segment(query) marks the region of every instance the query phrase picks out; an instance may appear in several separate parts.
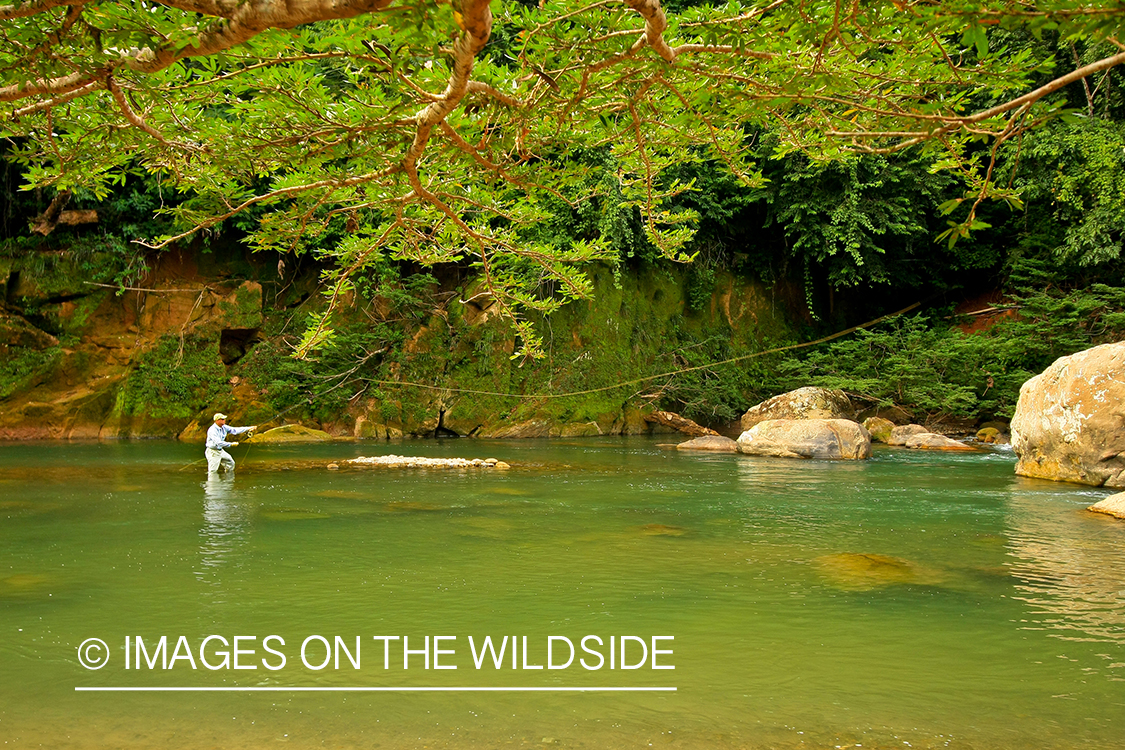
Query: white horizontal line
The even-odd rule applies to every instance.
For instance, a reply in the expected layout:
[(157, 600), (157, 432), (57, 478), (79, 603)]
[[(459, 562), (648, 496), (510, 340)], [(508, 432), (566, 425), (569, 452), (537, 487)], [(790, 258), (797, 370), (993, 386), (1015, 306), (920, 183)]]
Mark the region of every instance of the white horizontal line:
[(271, 686), (223, 687), (79, 687), (74, 688), (76, 692), (659, 692), (677, 692), (677, 687), (493, 687), (471, 686), (395, 687), (307, 687)]

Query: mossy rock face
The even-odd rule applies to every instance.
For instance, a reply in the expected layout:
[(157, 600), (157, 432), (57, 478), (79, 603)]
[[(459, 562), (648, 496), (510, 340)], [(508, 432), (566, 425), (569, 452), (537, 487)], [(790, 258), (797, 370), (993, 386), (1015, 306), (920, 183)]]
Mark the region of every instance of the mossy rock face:
[(561, 428), (561, 432), (560, 437), (566, 438), (579, 437), (588, 437), (597, 436), (603, 434), (597, 422), (591, 421), (590, 422), (565, 424)]
[(976, 435), (976, 439), (981, 442), (991, 444), (1004, 444), (1008, 443), (1008, 436), (995, 427), (986, 427), (977, 431)]
[(863, 425), (870, 433), (873, 441), (884, 443), (888, 443), (895, 426), (890, 420), (875, 416), (864, 420)]
[(395, 439), (403, 437), (403, 432), (399, 427), (382, 423), (371, 419), (364, 415), (362, 415), (356, 418), (353, 433), (356, 438), (363, 439)]
[(142, 414), (123, 415), (115, 414), (109, 416), (102, 425), (99, 436), (104, 437), (130, 438), (149, 437), (164, 437), (171, 438), (178, 437), (184, 430), (184, 419), (175, 417), (149, 416)]
[(83, 269), (77, 254), (64, 251), (38, 255), (34, 253), (13, 263), (9, 268), (8, 274), (13, 270), (21, 271), (15, 288), (6, 289), (7, 295), (26, 302), (35, 302), (54, 297), (77, 297), (90, 292), (91, 288), (86, 282), (89, 278), (89, 272)]
[(236, 329), (256, 329), (262, 326), (262, 286), (256, 282), (245, 281), (230, 294), (219, 300), (216, 304), (216, 319), (215, 324), (223, 328)]
[(40, 351), (58, 345), (58, 340), (50, 334), (34, 326), (22, 317), (0, 313), (0, 346), (6, 346), (26, 348)]
[[(334, 439), (331, 435), (323, 431), (298, 425), (285, 425), (254, 436), (248, 440), (255, 444), (313, 442), (328, 442)], [(236, 441), (241, 436), (233, 436)]]
[(504, 439), (543, 438), (551, 436), (552, 423), (546, 419), (534, 419), (510, 424), (501, 424), (491, 429), (481, 431), (480, 437)]

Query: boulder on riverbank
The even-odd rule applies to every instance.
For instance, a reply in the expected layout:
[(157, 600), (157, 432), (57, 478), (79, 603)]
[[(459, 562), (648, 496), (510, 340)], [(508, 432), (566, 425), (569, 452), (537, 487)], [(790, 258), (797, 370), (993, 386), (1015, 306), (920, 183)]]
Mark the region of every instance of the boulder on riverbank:
[(1023, 386), (1011, 424), (1011, 442), (1018, 459), (1016, 473), (1020, 475), (1096, 486), (1125, 487), (1125, 369), (1125, 341), (1095, 347), (1057, 360), (1041, 374), (1028, 380)]
[(865, 459), (871, 456), (871, 434), (858, 423), (844, 419), (776, 419), (760, 422), (739, 437), (737, 443), (740, 453), (751, 455), (796, 458), (837, 459)]
[(958, 451), (975, 452), (977, 449), (967, 444), (936, 433), (925, 432), (911, 435), (905, 439), (904, 446), (909, 449), (947, 451)]
[[(334, 438), (326, 432), (296, 424), (281, 426), (253, 436), (248, 440), (254, 444), (265, 444), (332, 441)], [(233, 436), (236, 441), (241, 436)], [(244, 439), (239, 442), (246, 442)]]
[(863, 426), (871, 435), (873, 441), (884, 443), (889, 441), (891, 434), (895, 427), (894, 423), (887, 419), (879, 417), (870, 417), (863, 421)]
[(1125, 492), (1121, 492), (1110, 496), (1095, 504), (1086, 509), (1090, 511), (1106, 514), (1121, 519), (1125, 519)]
[(707, 435), (694, 438), (690, 440), (680, 443), (675, 446), (677, 450), (700, 451), (735, 453), (739, 452), (739, 447), (736, 441), (727, 437), (716, 435)]
[(887, 440), (887, 444), (893, 446), (904, 446), (909, 438), (916, 435), (926, 434), (929, 432), (925, 427), (915, 424), (895, 426), (891, 432)]
[(1008, 436), (996, 427), (983, 427), (976, 432), (976, 439), (982, 443), (995, 444), (1007, 444), (1009, 440)]
[(814, 419), (825, 420), (854, 418), (855, 410), (848, 397), (843, 391), (814, 387), (804, 387), (768, 399), (749, 409), (741, 418), (741, 429), (745, 431), (766, 420), (795, 420)]

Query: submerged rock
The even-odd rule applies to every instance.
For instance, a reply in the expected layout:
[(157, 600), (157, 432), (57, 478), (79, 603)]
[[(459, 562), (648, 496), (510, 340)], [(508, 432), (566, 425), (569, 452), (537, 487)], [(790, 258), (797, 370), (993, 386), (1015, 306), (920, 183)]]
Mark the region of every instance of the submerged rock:
[(737, 441), (740, 453), (751, 455), (796, 458), (835, 459), (865, 459), (871, 456), (871, 438), (867, 430), (857, 423), (843, 419), (778, 419), (761, 422), (742, 434)]
[(837, 553), (816, 558), (815, 563), (820, 573), (838, 587), (856, 591), (870, 590), (896, 584), (915, 583), (919, 577), (915, 567), (905, 560), (887, 555), (868, 553)]
[(936, 433), (924, 432), (907, 437), (904, 444), (906, 448), (924, 450), (953, 451), (962, 451), (975, 452), (977, 449), (967, 444)]
[(324, 519), (332, 517), (328, 514), (296, 508), (281, 508), (261, 511), (261, 516), (268, 519), (275, 520), (301, 520)]
[[(326, 432), (297, 424), (281, 426), (256, 435), (249, 439), (253, 444), (268, 443), (315, 442), (332, 441), (333, 437)], [(236, 441), (238, 436), (233, 436)]]
[(383, 507), (387, 512), (402, 513), (409, 513), (420, 512), (424, 513), (445, 511), (449, 509), (448, 506), (436, 502), (414, 501), (393, 501), (385, 504)]
[(887, 440), (888, 444), (894, 446), (901, 446), (905, 445), (908, 438), (915, 435), (927, 434), (929, 432), (925, 427), (915, 424), (895, 426), (891, 432)]
[(687, 529), (681, 527), (654, 523), (644, 525), (640, 527), (641, 533), (648, 536), (662, 536), (681, 537), (687, 534)]
[(804, 387), (768, 399), (749, 409), (741, 418), (741, 427), (745, 431), (766, 420), (841, 419), (851, 419), (856, 411), (844, 391), (813, 387)]
[(1089, 511), (1106, 514), (1121, 519), (1125, 519), (1125, 492), (1121, 492), (1110, 496), (1095, 504), (1087, 508)]
[(48, 575), (38, 574), (15, 574), (0, 579), (0, 601), (7, 599), (20, 600), (44, 598), (57, 590), (57, 581)]
[(40, 574), (14, 574), (0, 579), (0, 584), (19, 590), (25, 590), (39, 588), (50, 582), (50, 577)]
[(716, 435), (708, 435), (694, 438), (690, 440), (675, 445), (677, 450), (702, 451), (734, 453), (739, 452), (738, 443), (734, 440), (727, 437)]
[(1016, 473), (1025, 476), (1098, 486), (1125, 487), (1125, 390), (1125, 341), (1095, 347), (1057, 360), (1041, 374), (1023, 384), (1010, 428), (1013, 448), (1018, 458)]

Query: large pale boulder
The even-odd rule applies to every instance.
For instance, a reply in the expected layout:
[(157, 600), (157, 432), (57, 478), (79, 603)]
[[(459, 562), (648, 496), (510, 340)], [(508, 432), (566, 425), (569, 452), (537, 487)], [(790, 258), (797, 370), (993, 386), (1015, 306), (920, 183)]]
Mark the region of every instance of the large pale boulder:
[(1029, 380), (1022, 386), (1018, 403), (1010, 426), (1012, 446), (1019, 459), (1015, 473), (1026, 476), (1098, 486), (1125, 487), (1125, 341), (1096, 347), (1057, 360), (1041, 374)]
[(760, 422), (741, 434), (737, 442), (740, 453), (751, 455), (796, 458), (837, 459), (865, 459), (871, 456), (871, 436), (861, 424), (845, 419), (778, 419)]
[(832, 419), (852, 419), (856, 411), (844, 391), (813, 387), (804, 387), (768, 399), (749, 409), (741, 418), (741, 427), (744, 432), (764, 420)]
[(1125, 492), (1121, 492), (1110, 496), (1095, 504), (1086, 509), (1090, 511), (1107, 514), (1120, 519), (1125, 519)]

